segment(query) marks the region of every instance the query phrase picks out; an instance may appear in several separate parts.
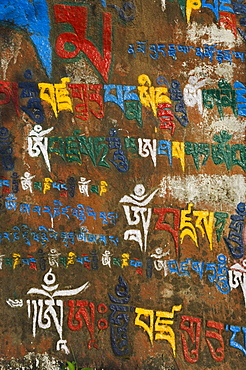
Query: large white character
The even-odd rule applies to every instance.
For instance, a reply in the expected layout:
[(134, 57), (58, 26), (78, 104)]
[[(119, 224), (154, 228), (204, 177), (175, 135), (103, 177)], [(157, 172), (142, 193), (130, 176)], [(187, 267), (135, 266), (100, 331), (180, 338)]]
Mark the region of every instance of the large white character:
[(151, 141), (151, 139), (146, 139), (138, 138), (139, 150), (139, 154), (140, 156), (145, 158), (149, 156), (150, 155), (152, 159), (154, 165), (156, 168), (156, 157), (157, 149), (156, 151), (157, 144), (157, 140), (155, 139), (152, 140), (152, 144)]
[[(31, 288), (26, 294), (33, 294), (38, 295), (45, 296), (49, 299), (37, 299), (27, 300), (28, 310), (28, 317), (30, 318), (32, 313), (33, 335), (34, 338), (36, 336), (37, 326), (43, 329), (47, 329), (51, 327), (52, 318), (59, 336), (59, 340), (57, 341), (56, 350), (64, 350), (67, 355), (69, 352), (67, 345), (66, 346), (67, 341), (63, 339), (63, 301), (60, 299), (54, 299), (57, 297), (72, 296), (82, 292), (86, 290), (91, 284), (88, 282), (78, 288), (65, 290), (58, 290), (59, 284), (55, 284), (56, 278), (51, 268), (45, 275), (43, 280), (46, 285), (42, 284), (42, 289), (36, 288)], [(56, 308), (59, 308), (60, 315), (58, 315)], [(33, 313), (32, 310), (32, 305), (33, 307)]]
[(48, 152), (48, 138), (43, 136), (54, 130), (53, 129), (53, 127), (46, 130), (42, 130), (42, 126), (40, 125), (35, 125), (33, 130), (31, 130), (28, 136), (28, 152), (31, 157), (38, 157), (41, 152), (43, 156), (46, 164), (48, 168), (49, 172), (51, 172), (50, 161), (49, 163)]
[[(142, 251), (146, 252), (147, 248), (147, 240), (148, 230), (150, 223), (152, 212), (152, 208), (147, 208), (146, 206), (153, 198), (159, 189), (157, 189), (149, 195), (145, 193), (145, 187), (141, 184), (137, 184), (134, 189), (134, 194), (130, 194), (130, 196), (126, 195), (119, 201), (122, 203), (127, 203), (132, 204), (131, 206), (127, 205), (123, 205), (127, 221), (130, 226), (137, 225), (142, 221), (143, 229), (143, 233), (144, 235), (142, 239), (142, 235), (141, 230), (137, 229), (132, 229), (125, 231), (124, 236), (124, 240), (133, 240), (138, 242), (141, 250)], [(132, 211), (132, 216), (130, 215)]]

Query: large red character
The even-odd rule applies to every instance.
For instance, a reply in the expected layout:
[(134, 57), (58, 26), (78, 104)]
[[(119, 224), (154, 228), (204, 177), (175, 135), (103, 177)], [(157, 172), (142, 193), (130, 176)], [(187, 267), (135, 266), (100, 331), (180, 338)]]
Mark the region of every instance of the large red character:
[[(76, 57), (80, 51), (82, 51), (98, 71), (106, 82), (108, 81), (108, 77), (111, 64), (112, 42), (112, 32), (111, 13), (103, 13), (103, 40), (102, 55), (92, 42), (86, 38), (86, 33), (88, 22), (88, 12), (87, 7), (62, 5), (58, 5), (54, 5), (55, 21), (58, 23), (69, 23), (74, 29), (75, 33), (68, 32), (60, 34), (57, 38), (56, 43), (56, 52), (59, 57), (67, 59)], [(69, 43), (73, 45), (73, 50), (68, 50)]]

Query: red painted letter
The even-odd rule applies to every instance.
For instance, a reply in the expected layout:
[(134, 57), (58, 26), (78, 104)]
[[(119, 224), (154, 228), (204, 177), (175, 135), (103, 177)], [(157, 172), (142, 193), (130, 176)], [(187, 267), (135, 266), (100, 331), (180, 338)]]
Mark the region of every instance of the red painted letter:
[[(111, 13), (103, 13), (103, 49), (103, 57), (101, 54), (92, 42), (86, 38), (88, 12), (86, 7), (62, 5), (54, 5), (55, 19), (57, 23), (70, 23), (74, 29), (75, 33), (63, 33), (58, 36), (56, 42), (56, 52), (59, 57), (67, 59), (76, 57), (81, 50), (98, 71), (107, 83), (111, 63), (112, 41), (112, 37)], [(75, 50), (66, 50), (66, 43), (73, 44)]]
[[(189, 355), (189, 351), (187, 341), (184, 334), (182, 332), (181, 334), (183, 349), (184, 357), (186, 361), (190, 363), (194, 363), (198, 361), (199, 355), (200, 336), (201, 332), (201, 319), (183, 315), (182, 320), (180, 324), (180, 329), (183, 330), (187, 332), (191, 340), (192, 344), (192, 347), (195, 343), (195, 349), (192, 349)], [(185, 321), (190, 321), (190, 326), (184, 325)], [(196, 330), (195, 332), (194, 324), (196, 324)], [(192, 358), (191, 355), (195, 355)]]
[[(206, 341), (207, 343), (212, 356), (216, 361), (223, 361), (224, 359), (224, 342), (221, 333), (224, 328), (224, 324), (213, 321), (207, 321), (207, 327), (210, 327), (218, 330), (218, 333), (217, 333), (213, 331), (206, 330), (205, 336), (211, 338), (217, 339), (220, 342), (221, 346), (216, 349), (215, 350), (210, 340), (206, 338)], [(218, 357), (217, 354), (220, 354)]]
[[(173, 237), (175, 244), (176, 251), (177, 257), (179, 254), (179, 242), (178, 238), (179, 234), (180, 211), (181, 210), (169, 208), (154, 208), (154, 212), (155, 214), (159, 214), (159, 217), (155, 226), (155, 229), (160, 229), (165, 230), (171, 233)], [(165, 215), (168, 213), (172, 213), (174, 217), (173, 224), (174, 222), (174, 227), (172, 228), (168, 223), (164, 223)]]

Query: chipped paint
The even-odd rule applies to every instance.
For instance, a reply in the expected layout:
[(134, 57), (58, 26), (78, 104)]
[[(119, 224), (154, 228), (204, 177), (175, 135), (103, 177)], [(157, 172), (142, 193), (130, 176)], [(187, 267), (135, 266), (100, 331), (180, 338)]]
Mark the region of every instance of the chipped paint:
[(22, 40), (22, 36), (21, 35), (17, 35), (15, 40), (13, 39), (11, 39), (11, 41), (9, 45), (4, 44), (2, 48), (1, 67), (3, 71), (2, 73), (3, 77), (3, 80), (6, 80), (7, 72), (7, 70), (9, 66), (12, 59), (13, 59), (13, 63), (16, 64), (19, 53), (21, 49)]
[(100, 84), (100, 80), (96, 74), (94, 72), (92, 67), (87, 64), (84, 60), (85, 59), (80, 59), (80, 60), (72, 64), (70, 64), (66, 65), (66, 71), (67, 73), (70, 77), (70, 82), (73, 83), (79, 83), (96, 84)]

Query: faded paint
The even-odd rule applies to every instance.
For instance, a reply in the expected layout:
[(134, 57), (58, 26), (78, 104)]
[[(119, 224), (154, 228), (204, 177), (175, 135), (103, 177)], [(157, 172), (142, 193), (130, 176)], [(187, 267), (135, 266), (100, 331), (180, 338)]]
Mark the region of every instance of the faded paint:
[[(208, 77), (207, 84), (214, 82), (215, 84), (218, 80), (218, 78), (224, 78), (229, 80), (229, 81), (233, 79), (235, 68), (236, 67), (235, 63), (229, 64), (208, 65), (208, 64), (203, 62), (198, 64), (200, 65), (198, 66), (188, 72), (188, 76), (196, 75), (199, 78), (203, 78)], [(182, 74), (187, 75), (187, 71), (181, 71)], [(218, 76), (211, 78), (214, 74)]]
[(215, 119), (211, 120), (211, 117), (209, 120), (209, 114), (204, 114), (203, 117), (203, 122), (198, 125), (204, 130), (204, 134), (208, 137), (210, 137), (217, 133), (218, 133), (222, 130), (226, 130), (227, 131), (231, 134), (233, 134), (233, 140), (238, 141), (240, 141), (243, 136), (244, 136), (245, 132), (245, 127), (246, 127), (244, 118), (236, 118), (235, 116), (231, 115), (232, 116), (227, 115), (222, 119)]
[(239, 47), (243, 45), (243, 41), (240, 37), (236, 39), (234, 35), (231, 30), (227, 30), (224, 28), (220, 28), (215, 24), (207, 25), (203, 25), (193, 22), (188, 25), (187, 30), (187, 40), (195, 44), (204, 45), (209, 44), (207, 45), (212, 45), (217, 44), (222, 45), (223, 48), (232, 48)]
[(2, 75), (3, 80), (6, 80), (7, 75), (7, 71), (11, 61), (13, 58), (13, 63), (16, 64), (17, 60), (18, 57), (21, 50), (22, 38), (22, 36), (18, 34), (16, 37), (11, 40), (10, 44), (4, 44), (3, 47), (1, 62), (1, 67), (3, 71), (3, 77)]
[[(16, 369), (25, 370), (32, 370), (36, 369), (43, 370), (60, 370), (61, 366), (60, 367), (60, 362), (55, 358), (51, 356), (46, 353), (42, 354), (38, 354), (34, 352), (29, 352), (28, 354), (23, 357), (23, 359), (14, 359), (10, 360), (9, 364), (3, 365), (1, 365), (1, 370), (18, 370)], [(4, 362), (3, 358), (2, 361)]]
[(230, 205), (233, 209), (240, 202), (244, 202), (246, 195), (246, 183), (244, 175), (234, 175), (230, 176), (226, 175), (214, 175), (201, 174), (197, 175), (175, 176), (167, 176), (163, 177), (160, 186), (159, 196), (165, 198), (169, 193), (172, 198), (172, 202), (176, 200), (187, 203), (192, 202), (196, 204), (201, 202), (205, 202), (219, 207), (220, 210), (224, 210)]

